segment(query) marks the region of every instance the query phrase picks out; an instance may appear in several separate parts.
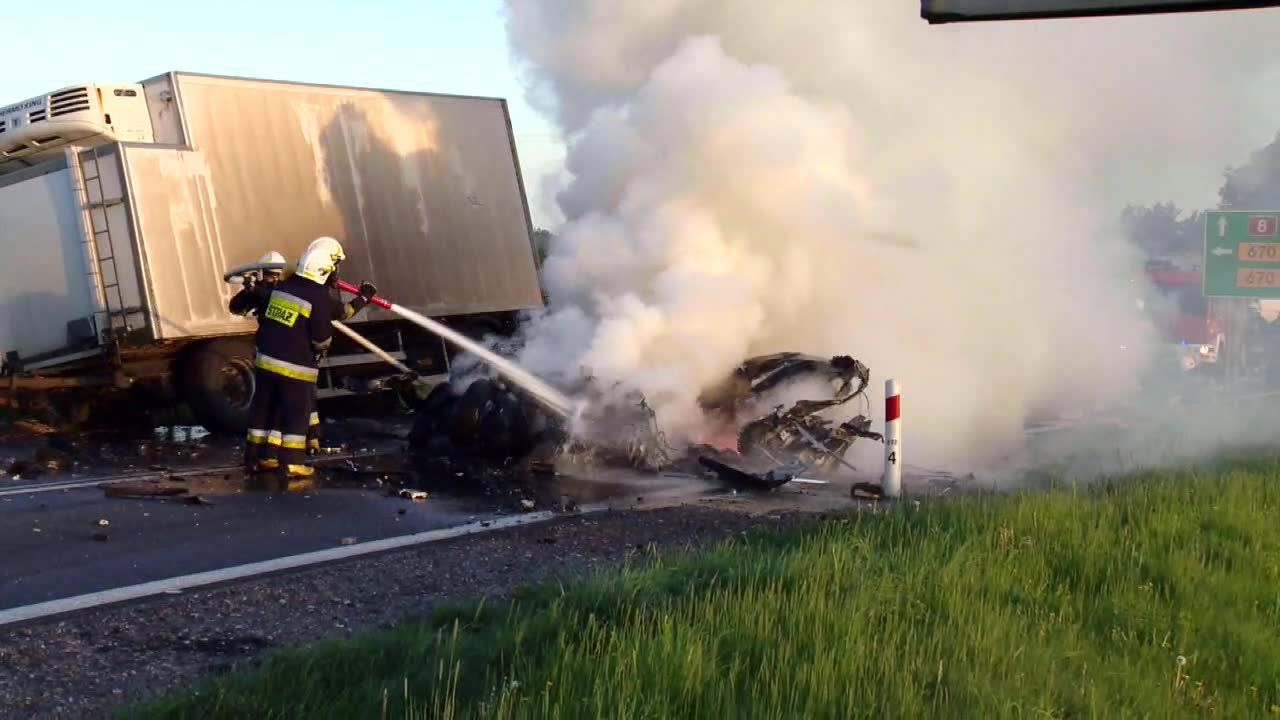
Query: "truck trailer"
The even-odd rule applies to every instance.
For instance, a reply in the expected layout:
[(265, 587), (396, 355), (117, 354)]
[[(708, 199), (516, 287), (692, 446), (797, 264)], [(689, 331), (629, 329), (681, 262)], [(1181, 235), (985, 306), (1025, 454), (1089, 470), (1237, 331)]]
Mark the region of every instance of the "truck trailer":
[[(185, 400), (209, 429), (235, 431), (244, 428), (251, 391), (254, 319), (235, 316), (226, 307), (237, 286), (224, 283), (223, 272), (276, 250), (293, 259), (319, 235), (339, 238), (349, 255), (340, 272), (346, 280), (369, 280), (398, 303), (475, 335), (511, 329), (519, 313), (544, 304), (529, 210), (505, 99), (369, 89), (170, 72), (134, 84), (81, 84), (0, 108), (0, 387), (10, 393), (75, 390), (92, 393), (128, 389), (163, 400)], [(447, 372), (450, 351), (437, 339), (371, 305), (350, 323), (425, 376)], [(320, 398), (357, 393), (385, 370), (378, 360), (339, 339), (322, 365)]]

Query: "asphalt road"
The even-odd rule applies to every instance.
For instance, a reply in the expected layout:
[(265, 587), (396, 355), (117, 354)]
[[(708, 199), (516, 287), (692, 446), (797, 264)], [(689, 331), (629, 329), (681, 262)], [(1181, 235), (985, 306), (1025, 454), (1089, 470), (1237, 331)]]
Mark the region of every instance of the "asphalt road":
[[(729, 503), (749, 512), (844, 507), (850, 503), (847, 485), (825, 487), (795, 484), (763, 496), (679, 473), (641, 475), (627, 470), (592, 469), (589, 479), (546, 475), (519, 479), (422, 469), (407, 463), (402, 443), (383, 433), (383, 425), (374, 425), (350, 438), (353, 450), (383, 454), (350, 462), (335, 457), (320, 461), (327, 468), (310, 488), (285, 488), (246, 479), (239, 470), (235, 444), (216, 440), (167, 446), (146, 442), (103, 444), (34, 440), (29, 444), (0, 443), (0, 463), (10, 470), (0, 483), (0, 611), (168, 579), (472, 524), (487, 524), (527, 512), (603, 505), (615, 509), (712, 502)], [(118, 497), (119, 484), (103, 484), (103, 479), (149, 472), (151, 481), (125, 483), (136, 487), (156, 484), (183, 492), (180, 496)], [(69, 468), (33, 474), (30, 463), (41, 456), (35, 446), (67, 446), (75, 463)], [(415, 501), (396, 494), (403, 487), (428, 491), (429, 498)], [(29, 463), (21, 478), (15, 478), (20, 463)]]
[[(201, 471), (186, 467), (181, 476), (152, 472), (152, 480), (62, 487), (66, 483), (83, 483), (95, 468), (78, 467), (77, 478), (64, 473), (44, 475), (37, 481), (0, 481), (0, 610), (324, 550), (477, 523), (487, 523), (528, 512), (601, 504), (622, 508), (724, 495), (724, 487), (680, 475), (639, 476), (629, 472), (603, 472), (589, 480), (547, 476), (514, 484), (451, 476), (424, 476), (410, 470), (398, 452), (357, 461), (363, 473), (356, 475), (339, 469), (351, 464), (333, 460), (308, 489), (246, 479), (240, 471)], [(120, 497), (108, 492), (127, 486), (176, 489), (178, 496)], [(424, 501), (400, 497), (402, 487), (429, 492)], [(206, 466), (226, 465), (222, 455)]]
[(298, 493), (239, 488), (201, 495), (208, 504), (194, 505), (171, 499), (127, 499), (108, 497), (101, 486), (0, 497), (0, 546), (5, 552), (0, 564), (0, 609), (253, 562), (359, 542), (454, 526), (499, 515), (491, 502), (434, 494), (426, 501), (412, 501), (355, 486), (333, 486)]

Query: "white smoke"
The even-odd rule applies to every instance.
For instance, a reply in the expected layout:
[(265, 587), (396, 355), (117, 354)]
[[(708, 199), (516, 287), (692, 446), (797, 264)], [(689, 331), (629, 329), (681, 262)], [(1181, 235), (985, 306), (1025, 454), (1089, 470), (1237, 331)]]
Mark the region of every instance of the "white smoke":
[[(570, 144), (559, 202), (566, 219), (544, 270), (553, 310), (533, 325), (521, 362), (540, 374), (568, 382), (584, 372), (643, 391), (669, 433), (695, 436), (701, 427), (696, 395), (749, 355), (788, 350), (824, 355), (850, 354), (905, 384), (913, 458), (931, 464), (978, 460), (1017, 444), (1027, 415), (1066, 404), (1085, 409), (1131, 391), (1152, 339), (1136, 308), (1135, 261), (1112, 220), (1125, 203), (1165, 199), (1207, 206), (1223, 165), (1258, 141), (1257, 129), (1276, 119), (1275, 104), (1254, 94), (1264, 75), (1215, 72), (1235, 61), (1270, 62), (1258, 24), (1276, 25), (1276, 16), (1157, 19), (930, 28), (911, 3), (877, 0), (850, 3), (671, 0), (637, 3), (582, 0), (551, 3), (509, 0), (507, 20), (512, 46), (524, 63), (532, 101), (557, 118)], [(1223, 105), (1243, 108), (1239, 116), (1216, 113)]]

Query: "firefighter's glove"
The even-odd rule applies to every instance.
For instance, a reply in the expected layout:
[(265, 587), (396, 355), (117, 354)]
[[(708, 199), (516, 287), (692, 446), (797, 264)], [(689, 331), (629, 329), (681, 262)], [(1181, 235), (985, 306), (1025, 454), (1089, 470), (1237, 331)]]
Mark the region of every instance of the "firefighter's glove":
[(359, 288), (359, 295), (366, 303), (371, 302), (373, 298), (377, 295), (377, 288), (372, 283), (365, 281), (367, 282), (362, 282)]

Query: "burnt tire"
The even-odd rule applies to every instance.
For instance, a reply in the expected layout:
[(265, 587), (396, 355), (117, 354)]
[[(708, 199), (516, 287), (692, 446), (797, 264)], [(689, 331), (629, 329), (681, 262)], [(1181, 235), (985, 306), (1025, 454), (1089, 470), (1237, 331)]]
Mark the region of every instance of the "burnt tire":
[(481, 420), (480, 433), (485, 439), (484, 452), (491, 460), (502, 461), (522, 457), (532, 449), (532, 438), (524, 406), (518, 396), (510, 392), (503, 391), (496, 394), (488, 410)]
[(415, 403), (414, 408), (415, 417), (409, 440), (411, 448), (424, 451), (434, 438), (446, 434), (444, 430), (453, 410), (455, 402), (451, 386), (444, 381), (433, 388), (426, 398)]
[(469, 448), (485, 442), (482, 432), (482, 423), (487, 413), (491, 411), (498, 388), (491, 380), (481, 379), (472, 383), (463, 394), (455, 406), (450, 434), (454, 444), (460, 447)]
[(226, 434), (244, 433), (248, 425), (249, 406), (254, 389), (253, 370), (253, 344), (248, 338), (224, 338), (201, 343), (189, 349), (180, 367), (182, 396), (192, 410), (197, 420), (210, 431)]

